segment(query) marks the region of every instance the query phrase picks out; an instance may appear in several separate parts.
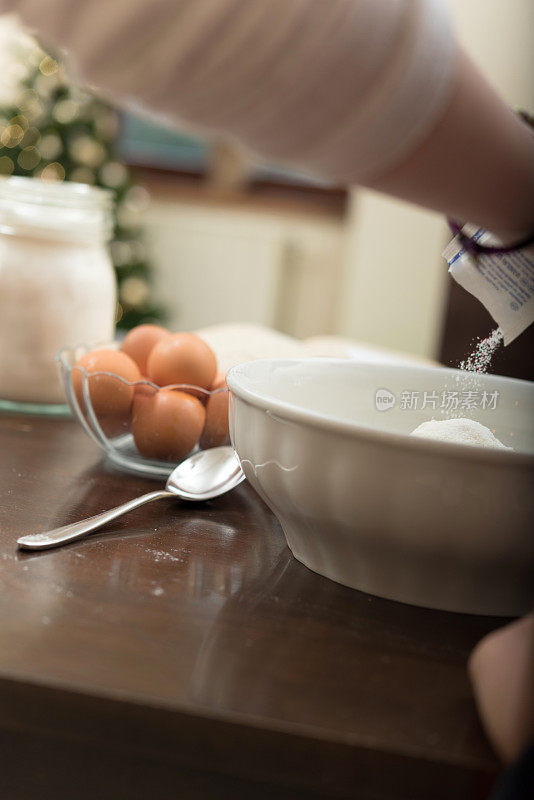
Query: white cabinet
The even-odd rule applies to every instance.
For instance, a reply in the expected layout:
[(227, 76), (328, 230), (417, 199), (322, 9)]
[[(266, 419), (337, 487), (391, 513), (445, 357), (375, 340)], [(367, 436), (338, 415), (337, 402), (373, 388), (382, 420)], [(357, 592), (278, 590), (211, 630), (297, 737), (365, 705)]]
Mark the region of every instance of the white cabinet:
[(251, 322), (273, 327), (298, 337), (334, 332), (340, 290), (344, 231), (343, 221), (317, 215), (296, 215), (185, 203), (156, 201), (151, 204), (146, 217), (146, 242), (154, 273), (154, 287), (157, 300), (165, 306), (169, 313), (168, 325), (173, 329), (192, 329), (225, 322)]

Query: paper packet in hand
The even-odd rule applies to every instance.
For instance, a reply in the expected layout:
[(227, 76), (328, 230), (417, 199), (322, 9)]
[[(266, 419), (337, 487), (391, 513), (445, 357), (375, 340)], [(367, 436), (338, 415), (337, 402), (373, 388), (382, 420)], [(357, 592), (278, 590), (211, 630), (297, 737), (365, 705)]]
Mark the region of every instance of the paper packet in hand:
[[(442, 254), (449, 264), (449, 272), (458, 283), (477, 298), (486, 308), (497, 323), (503, 334), (505, 346), (510, 343), (534, 322), (534, 244), (521, 249), (503, 253), (479, 253), (476, 258), (464, 248), (460, 237), (456, 236), (447, 246)], [(474, 241), (484, 245), (503, 246), (487, 231), (464, 225), (464, 232)]]

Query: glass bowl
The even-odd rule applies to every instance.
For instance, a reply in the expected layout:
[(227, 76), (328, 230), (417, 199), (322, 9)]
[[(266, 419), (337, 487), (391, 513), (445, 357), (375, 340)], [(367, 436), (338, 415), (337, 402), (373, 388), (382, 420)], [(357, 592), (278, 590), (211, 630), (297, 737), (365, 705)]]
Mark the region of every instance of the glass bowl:
[[(199, 387), (183, 384), (160, 387), (146, 378), (131, 383), (111, 372), (97, 372), (90, 374), (76, 364), (83, 355), (90, 351), (98, 349), (120, 349), (119, 342), (90, 347), (85, 345), (64, 348), (57, 354), (62, 382), (69, 407), (88, 435), (105, 453), (114, 466), (123, 471), (139, 474), (156, 479), (168, 477), (177, 464), (190, 455), (202, 449), (229, 444), (228, 421), (228, 391), (227, 386), (210, 391)], [(160, 458), (151, 458), (142, 454), (138, 448), (132, 427), (141, 416), (144, 401), (151, 403), (156, 395), (164, 391), (183, 392), (196, 398), (204, 410), (204, 423), (198, 438), (190, 426), (181, 429), (178, 419), (172, 428), (180, 442), (181, 453), (174, 452)], [(111, 388), (112, 394), (121, 398), (119, 411), (111, 410), (99, 401), (96, 378), (106, 378), (106, 386)]]

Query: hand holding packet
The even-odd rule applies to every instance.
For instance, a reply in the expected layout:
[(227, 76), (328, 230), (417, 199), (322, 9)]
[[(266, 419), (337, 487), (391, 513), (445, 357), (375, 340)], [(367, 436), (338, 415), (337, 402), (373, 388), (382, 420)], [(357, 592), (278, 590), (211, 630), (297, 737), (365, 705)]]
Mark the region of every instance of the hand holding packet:
[[(503, 334), (505, 346), (509, 344), (534, 322), (534, 242), (518, 249), (505, 250), (498, 252), (479, 252), (474, 254), (465, 247), (461, 236), (455, 236), (442, 253), (449, 266), (449, 271), (453, 278), (483, 304), (497, 323)], [(463, 231), (474, 243), (498, 247), (503, 245), (497, 238), (483, 229), (470, 225), (465, 225)]]

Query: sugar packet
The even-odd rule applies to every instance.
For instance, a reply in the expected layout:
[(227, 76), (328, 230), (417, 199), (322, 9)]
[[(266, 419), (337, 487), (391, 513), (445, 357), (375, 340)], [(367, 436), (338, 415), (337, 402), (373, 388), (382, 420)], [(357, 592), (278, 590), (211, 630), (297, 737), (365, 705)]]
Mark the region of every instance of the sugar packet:
[[(450, 274), (460, 285), (476, 297), (486, 308), (497, 323), (502, 332), (505, 346), (509, 344), (534, 322), (534, 244), (521, 249), (503, 253), (479, 253), (476, 259), (463, 247), (460, 237), (456, 236), (447, 246), (442, 254), (448, 263)], [(473, 240), (485, 245), (503, 246), (496, 238), (482, 228), (466, 225), (463, 230)]]

